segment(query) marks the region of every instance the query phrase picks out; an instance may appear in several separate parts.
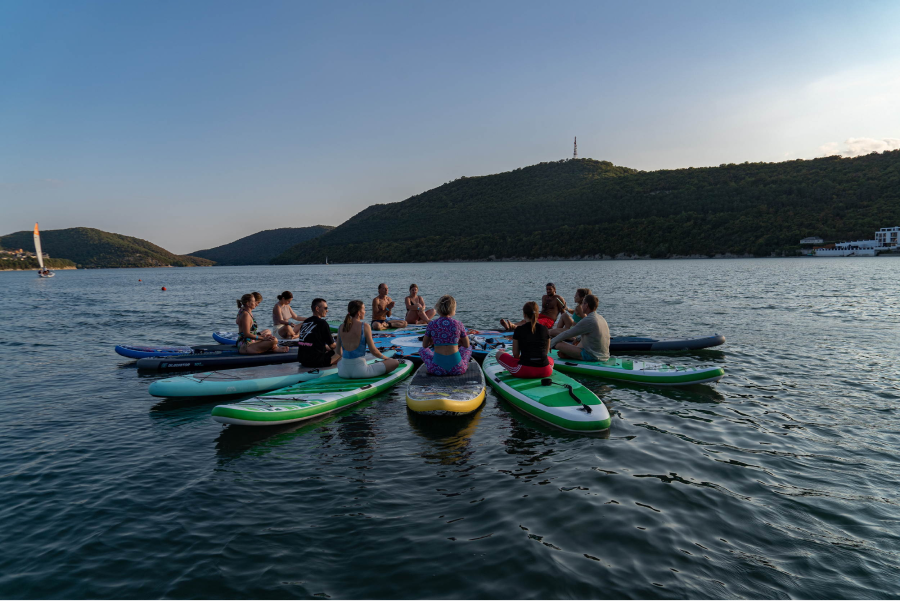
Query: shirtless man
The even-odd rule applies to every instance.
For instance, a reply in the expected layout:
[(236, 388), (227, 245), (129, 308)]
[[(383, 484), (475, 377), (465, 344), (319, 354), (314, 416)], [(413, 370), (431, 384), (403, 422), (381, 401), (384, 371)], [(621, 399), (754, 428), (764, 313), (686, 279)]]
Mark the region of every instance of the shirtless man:
[[(553, 328), (561, 312), (567, 309), (566, 301), (561, 296), (557, 294), (555, 285), (549, 282), (546, 286), (546, 294), (542, 296), (541, 307), (540, 313), (537, 321), (549, 329)], [(524, 320), (514, 324), (507, 319), (501, 319), (501, 324), (505, 330), (512, 331), (518, 326), (527, 322)]]
[(391, 318), (391, 313), (396, 303), (388, 296), (388, 287), (385, 283), (381, 283), (378, 288), (379, 295), (373, 299), (371, 329), (376, 330), (384, 330), (390, 328), (403, 328), (407, 326), (407, 322), (403, 320)]

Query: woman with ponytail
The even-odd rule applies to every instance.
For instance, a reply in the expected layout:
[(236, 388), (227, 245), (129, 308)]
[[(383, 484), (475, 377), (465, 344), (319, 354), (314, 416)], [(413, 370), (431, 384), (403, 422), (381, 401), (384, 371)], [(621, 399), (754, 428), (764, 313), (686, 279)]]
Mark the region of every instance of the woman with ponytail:
[[(341, 356), (338, 366), (338, 375), (343, 378), (356, 379), (376, 377), (393, 371), (400, 364), (397, 360), (385, 357), (376, 347), (373, 340), (370, 325), (364, 322), (365, 312), (365, 304), (360, 300), (352, 300), (348, 305), (347, 314), (339, 328), (337, 340), (337, 354)], [(382, 361), (369, 364), (366, 358), (367, 346), (370, 353)]]
[(553, 360), (548, 355), (550, 348), (550, 333), (547, 327), (539, 321), (539, 309), (537, 303), (529, 300), (523, 307), (523, 313), (524, 319), (521, 325), (516, 327), (513, 336), (513, 342), (512, 355), (505, 353), (498, 353), (497, 361), (515, 377), (531, 379), (551, 377), (553, 370)]
[(259, 331), (256, 321), (252, 314), (252, 310), (259, 304), (253, 294), (245, 294), (237, 302), (239, 312), (236, 321), (239, 329), (238, 348), (240, 354), (259, 354), (271, 351), (276, 352), (288, 352), (287, 348), (278, 345), (278, 340), (269, 330)]
[(445, 295), (440, 299), (435, 307), (438, 316), (430, 321), (426, 327), (426, 331), (419, 354), (429, 374), (440, 376), (457, 375), (463, 374), (467, 371), (472, 352), (465, 326), (459, 321), (453, 318), (456, 312), (456, 301), (451, 295)]

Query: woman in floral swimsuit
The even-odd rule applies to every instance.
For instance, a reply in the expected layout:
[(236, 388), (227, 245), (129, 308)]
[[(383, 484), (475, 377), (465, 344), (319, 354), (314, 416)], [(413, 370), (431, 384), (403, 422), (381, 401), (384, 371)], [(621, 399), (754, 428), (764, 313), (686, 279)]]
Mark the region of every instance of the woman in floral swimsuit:
[(466, 330), (461, 322), (453, 318), (456, 311), (456, 301), (451, 295), (445, 295), (440, 299), (435, 307), (439, 316), (428, 323), (423, 341), (423, 347), (419, 354), (429, 374), (440, 376), (461, 375), (467, 371), (472, 352)]

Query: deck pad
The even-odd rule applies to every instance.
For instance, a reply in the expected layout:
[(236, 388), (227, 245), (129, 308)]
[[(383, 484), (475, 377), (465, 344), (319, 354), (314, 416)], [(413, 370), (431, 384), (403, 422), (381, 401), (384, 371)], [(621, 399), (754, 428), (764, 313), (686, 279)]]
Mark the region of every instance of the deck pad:
[(483, 372), (475, 360), (470, 360), (466, 372), (460, 375), (446, 376), (437, 376), (429, 374), (425, 365), (419, 367), (409, 384), (407, 390), (407, 406), (414, 412), (439, 415), (464, 414), (477, 410), (483, 402), (485, 395), (485, 380)]

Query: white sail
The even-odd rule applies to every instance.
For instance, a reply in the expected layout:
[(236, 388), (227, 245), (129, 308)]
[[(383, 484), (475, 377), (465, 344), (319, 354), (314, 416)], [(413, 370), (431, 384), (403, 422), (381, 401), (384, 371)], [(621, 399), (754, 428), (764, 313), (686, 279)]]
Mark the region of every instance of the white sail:
[(43, 257), (38, 226), (36, 222), (34, 230), (34, 242), (37, 259), (39, 263), (40, 269), (43, 273), (44, 269)]

